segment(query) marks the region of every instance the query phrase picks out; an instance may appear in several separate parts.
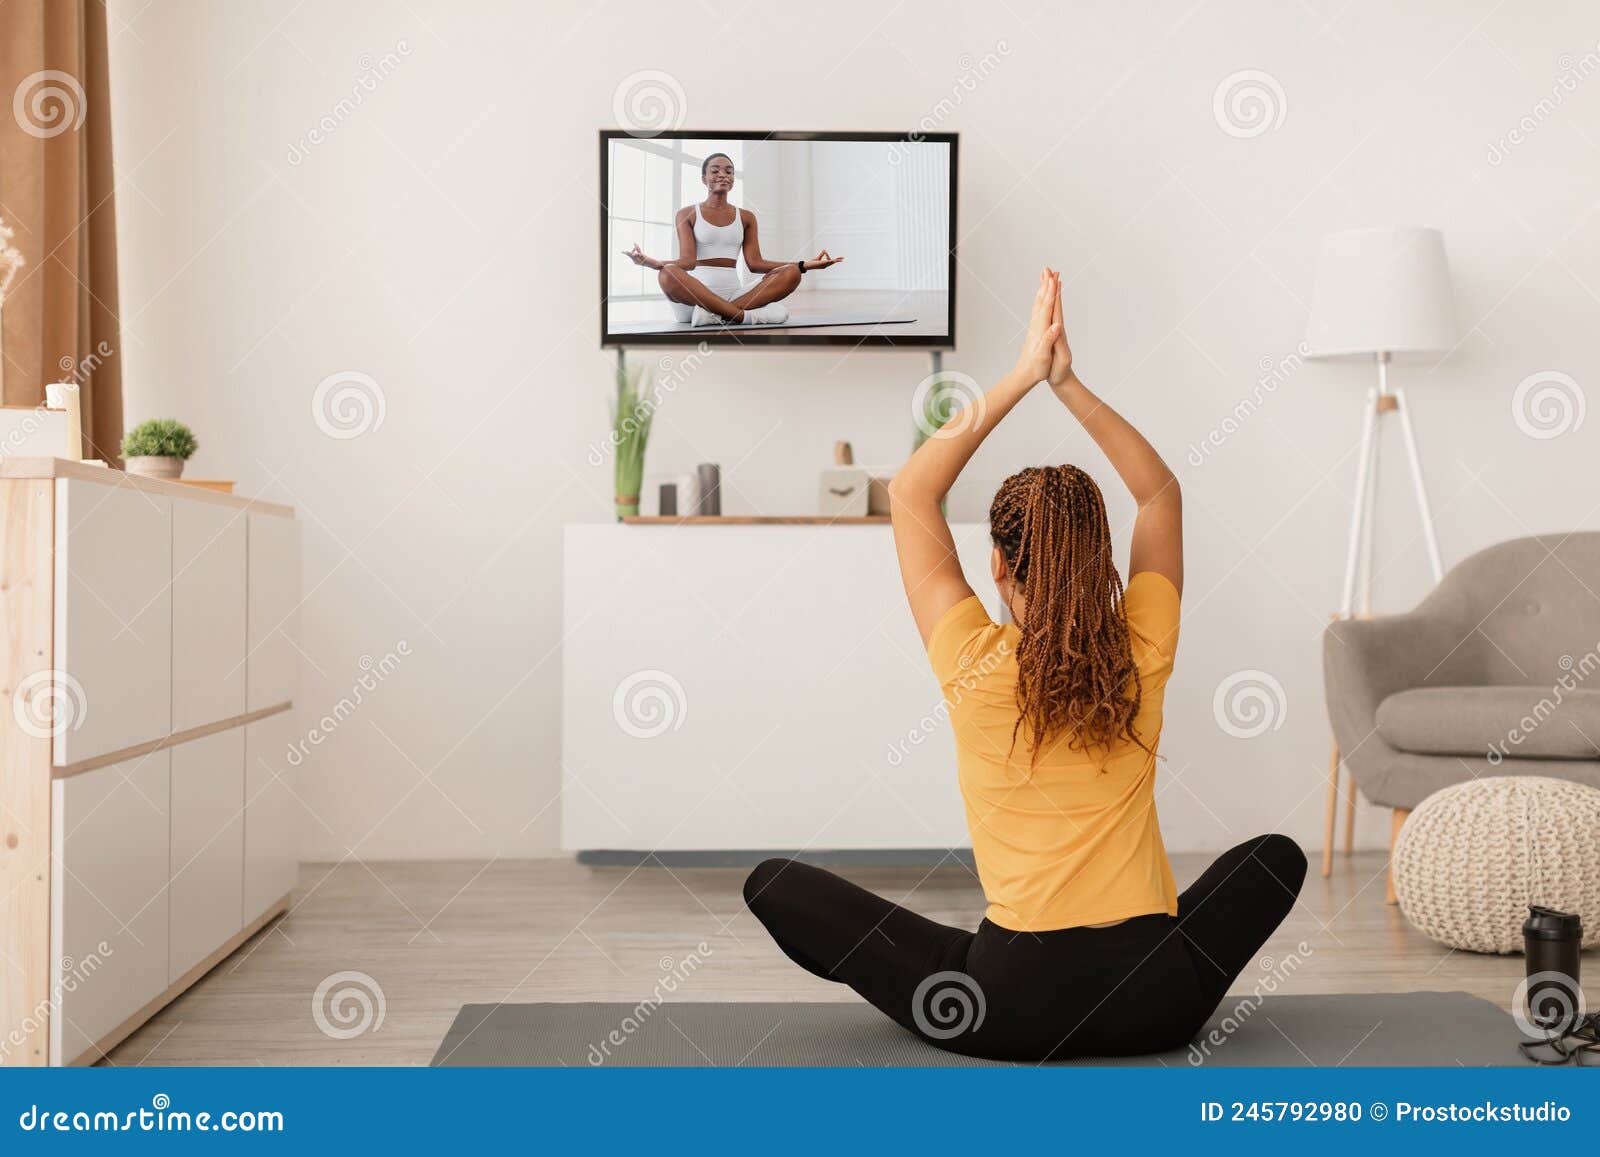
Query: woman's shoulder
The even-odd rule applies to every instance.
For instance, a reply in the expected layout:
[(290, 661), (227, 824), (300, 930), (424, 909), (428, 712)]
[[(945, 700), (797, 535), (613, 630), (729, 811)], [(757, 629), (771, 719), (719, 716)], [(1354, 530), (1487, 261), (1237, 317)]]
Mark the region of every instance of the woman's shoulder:
[(993, 620), (977, 595), (971, 595), (951, 607), (936, 624), (928, 639), (928, 653), (936, 674), (943, 683), (978, 666), (988, 666), (1014, 650), (1014, 642), (1006, 628)]
[(1159, 572), (1151, 570), (1143, 570), (1133, 574), (1126, 585), (1124, 596), (1125, 604), (1176, 611), (1181, 601), (1178, 590), (1171, 580)]
[(1163, 575), (1154, 571), (1140, 571), (1130, 576), (1124, 595), (1124, 608), (1134, 646), (1134, 658), (1141, 668), (1149, 666), (1152, 662), (1170, 664), (1176, 649), (1180, 618), (1181, 600), (1175, 585)]

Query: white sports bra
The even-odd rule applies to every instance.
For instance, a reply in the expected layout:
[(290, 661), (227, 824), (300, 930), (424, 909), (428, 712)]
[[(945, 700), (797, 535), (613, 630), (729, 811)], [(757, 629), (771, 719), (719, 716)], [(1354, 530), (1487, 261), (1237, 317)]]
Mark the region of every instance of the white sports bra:
[(698, 202), (695, 207), (695, 221), (693, 232), (696, 248), (696, 260), (725, 259), (737, 260), (742, 249), (744, 234), (741, 212), (736, 208), (734, 221), (725, 226), (716, 226), (705, 219)]

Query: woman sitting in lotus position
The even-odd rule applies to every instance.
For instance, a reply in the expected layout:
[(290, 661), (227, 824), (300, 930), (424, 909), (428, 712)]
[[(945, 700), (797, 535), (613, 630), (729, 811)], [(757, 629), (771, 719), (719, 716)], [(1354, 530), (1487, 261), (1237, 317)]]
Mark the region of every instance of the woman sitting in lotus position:
[[(789, 958), (817, 976), (846, 984), (902, 1026), (939, 1046), (965, 1054), (1020, 1061), (1157, 1052), (1187, 1044), (1295, 903), (1307, 866), (1300, 848), (1281, 834), (1256, 837), (1225, 853), (1180, 894), (1157, 827), (1154, 790), (1164, 694), (1177, 644), (1183, 574), (1181, 500), (1176, 477), (1140, 433), (1079, 381), (1063, 330), (1057, 274), (1042, 273), (1016, 368), (919, 448), (891, 484), (893, 529), (907, 600), (948, 706), (974, 857), (989, 909), (975, 932), (937, 924), (821, 869), (789, 860), (763, 861), (745, 882), (745, 901)], [(1089, 474), (1071, 464), (1027, 468), (1004, 481), (990, 508), (991, 578), (1014, 623), (994, 622), (964, 576), (941, 503), (970, 458), (1019, 401), (1043, 382), (1097, 443), (1138, 504), (1125, 585), (1116, 571), (1104, 498)]]
[[(678, 257), (667, 262), (644, 255), (637, 243), (625, 254), (637, 265), (658, 271), (658, 283), (669, 301), (677, 321), (694, 325), (735, 324), (784, 324), (790, 314), (780, 303), (798, 288), (804, 275), (843, 261), (822, 250), (817, 257), (793, 262), (774, 262), (761, 257), (756, 214), (728, 203), (735, 181), (734, 162), (725, 154), (713, 153), (702, 163), (702, 179), (708, 194), (703, 202), (680, 209), (675, 216)], [(742, 251), (748, 271), (759, 276), (749, 283), (741, 282), (736, 261)]]

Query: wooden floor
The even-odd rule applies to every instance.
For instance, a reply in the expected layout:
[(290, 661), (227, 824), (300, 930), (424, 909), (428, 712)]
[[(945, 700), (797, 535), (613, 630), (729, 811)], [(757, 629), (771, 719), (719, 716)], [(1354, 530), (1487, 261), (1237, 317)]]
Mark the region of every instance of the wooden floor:
[[(426, 1065), (462, 1003), (609, 1000), (635, 1002), (650, 994), (658, 978), (699, 952), (674, 1000), (854, 1000), (851, 991), (804, 974), (779, 953), (741, 903), (742, 868), (584, 867), (570, 860), (306, 865), (291, 913), (256, 937), (115, 1050), (108, 1063), (123, 1065)], [(1335, 875), (1326, 882), (1312, 871), (1295, 912), (1260, 954), (1261, 975), (1276, 973), (1287, 992), (1466, 990), (1508, 1007), (1523, 965), (1520, 957), (1487, 957), (1449, 950), (1412, 930), (1397, 909), (1385, 905), (1382, 855), (1337, 856)], [(981, 915), (982, 899), (971, 871), (954, 863), (935, 869), (905, 867), (844, 870), (851, 878), (936, 920), (971, 927)], [(363, 972), (380, 991), (381, 1023), (345, 1040), (328, 1034), (313, 1015), (313, 994), (330, 976)], [(1179, 855), (1173, 862), (1181, 885), (1201, 871), (1209, 857)], [(330, 990), (370, 988), (366, 979), (348, 977)], [(1248, 992), (1261, 981), (1246, 970), (1235, 991)], [(340, 1021), (325, 1014), (322, 1021), (337, 1033)], [(345, 1009), (361, 1024), (358, 1002)]]

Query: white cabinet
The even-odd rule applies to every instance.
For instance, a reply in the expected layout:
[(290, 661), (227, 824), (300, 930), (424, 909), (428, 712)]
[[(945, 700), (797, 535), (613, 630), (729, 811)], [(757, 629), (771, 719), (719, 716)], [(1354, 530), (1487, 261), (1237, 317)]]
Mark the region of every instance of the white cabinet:
[(172, 726), (172, 499), (136, 488), (59, 477), (55, 483), (56, 556), (55, 667), (58, 671), (57, 711), (70, 712), (70, 723), (55, 729), (54, 764), (68, 765), (165, 737)]
[(246, 729), (244, 881), (244, 918), (248, 921), (293, 890), (298, 876), (298, 834), (302, 812), (298, 794), (296, 768), (291, 755), (295, 741), (300, 738), (295, 712), (291, 710), (251, 723)]
[(298, 825), (304, 814), (294, 792), (290, 745), (299, 735), (291, 708), (298, 666), (299, 528), (290, 508), (74, 462), (0, 458), (0, 516), (6, 547), (0, 563), (0, 790), (0, 1065), (96, 1061), (283, 908), (298, 872)]
[[(938, 688), (905, 601), (888, 525), (575, 525), (565, 528), (564, 568), (562, 844), (569, 850), (745, 850), (961, 847), (969, 843), (957, 779), (954, 747)], [(954, 526), (962, 566), (976, 579), (988, 573), (990, 542), (986, 525)], [(754, 599), (774, 610), (746, 614)], [(991, 586), (985, 596), (992, 613), (999, 609)]]
[(97, 1060), (96, 1046), (168, 988), (169, 854), (169, 751), (162, 751), (54, 781), (52, 808), (53, 843), (58, 853), (52, 858), (51, 991), (60, 994), (59, 1007), (50, 1017), (53, 1057), (68, 1061), (86, 1054)]
[[(209, 502), (176, 502), (172, 512), (172, 647), (175, 658), (172, 669), (172, 730), (178, 732), (242, 715), (246, 710), (246, 642), (247, 516), (244, 511)], [(280, 518), (273, 520), (293, 526), (292, 521)]]
[(248, 710), (254, 711), (291, 701), (295, 696), (299, 658), (293, 643), (298, 627), (300, 563), (299, 526), (294, 520), (252, 513), (249, 517), (248, 640), (247, 685)]
[(171, 899), (170, 954), (167, 983), (175, 983), (243, 927), (243, 855), (245, 822), (244, 791), (245, 734), (243, 728), (234, 728), (175, 746), (171, 751), (170, 895)]

